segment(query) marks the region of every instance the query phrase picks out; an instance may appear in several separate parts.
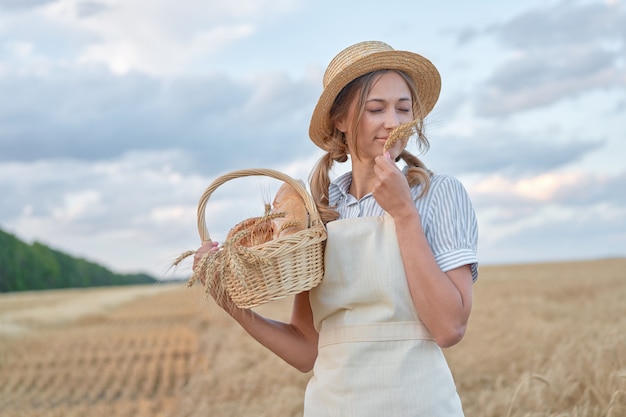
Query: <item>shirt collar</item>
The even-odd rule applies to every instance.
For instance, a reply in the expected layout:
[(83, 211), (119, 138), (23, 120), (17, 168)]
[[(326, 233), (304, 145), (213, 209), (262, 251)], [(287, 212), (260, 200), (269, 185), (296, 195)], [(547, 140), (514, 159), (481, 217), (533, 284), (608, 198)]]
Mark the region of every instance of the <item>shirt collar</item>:
[[(340, 176), (333, 180), (329, 186), (329, 205), (332, 206), (337, 205), (340, 199), (343, 198), (345, 202), (348, 200), (349, 192), (349, 188), (351, 184), (352, 180), (352, 171), (348, 171)], [(402, 170), (403, 174), (406, 176), (408, 170), (408, 166), (404, 166)], [(372, 195), (370, 193), (363, 198)]]
[(331, 206), (336, 204), (340, 197), (347, 198), (349, 190), (352, 180), (352, 172), (350, 171), (341, 175), (331, 182), (329, 189), (329, 195), (333, 201), (329, 202)]

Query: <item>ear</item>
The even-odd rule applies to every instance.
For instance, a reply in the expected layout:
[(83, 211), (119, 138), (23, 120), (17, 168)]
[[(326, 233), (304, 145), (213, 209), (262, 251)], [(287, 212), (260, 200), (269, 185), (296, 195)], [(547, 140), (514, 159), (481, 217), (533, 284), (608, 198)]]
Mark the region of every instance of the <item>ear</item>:
[(336, 124), (335, 122), (335, 127), (341, 132), (345, 134), (346, 132), (347, 134), (348, 128), (347, 117), (343, 117), (337, 120)]

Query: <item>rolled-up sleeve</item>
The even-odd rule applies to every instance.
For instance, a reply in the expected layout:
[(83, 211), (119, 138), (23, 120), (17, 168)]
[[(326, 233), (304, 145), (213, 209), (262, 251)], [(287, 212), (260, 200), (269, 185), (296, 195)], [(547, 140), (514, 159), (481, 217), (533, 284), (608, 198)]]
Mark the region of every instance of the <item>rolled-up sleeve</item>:
[(478, 225), (474, 209), (466, 189), (459, 180), (451, 176), (438, 177), (431, 185), (432, 189), (428, 192), (430, 200), (426, 217), (423, 221), (425, 233), (437, 262), (442, 270), (446, 272), (464, 265), (470, 265), (473, 281), (478, 280), (478, 260), (477, 256), (478, 234)]

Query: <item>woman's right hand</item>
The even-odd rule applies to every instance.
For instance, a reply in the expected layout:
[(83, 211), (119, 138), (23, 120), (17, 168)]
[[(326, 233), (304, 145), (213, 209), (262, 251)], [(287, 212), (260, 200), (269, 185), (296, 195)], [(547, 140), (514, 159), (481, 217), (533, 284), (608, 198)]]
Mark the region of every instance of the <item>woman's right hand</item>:
[[(209, 292), (218, 305), (232, 315), (239, 308), (230, 298), (223, 288), (217, 288), (213, 285)], [(204, 256), (208, 253), (212, 253), (213, 255), (220, 250), (218, 242), (208, 241), (204, 242), (201, 247), (197, 249), (194, 255), (193, 269), (195, 270)], [(206, 286), (206, 277), (204, 274), (200, 274), (199, 278), (202, 284)]]
[[(317, 355), (318, 335), (314, 327), (308, 291), (295, 295), (294, 304), (291, 320), (288, 324), (264, 318), (251, 309), (237, 306), (223, 287), (219, 285), (210, 286), (209, 293), (218, 305), (235, 320), (252, 336), (263, 345), (267, 347), (290, 364), (303, 372), (310, 371)], [(217, 242), (207, 241), (195, 252), (193, 267), (195, 271), (204, 256), (208, 253), (217, 253), (220, 249)], [(205, 286), (206, 277), (202, 276), (201, 280)]]
[[(195, 255), (194, 253), (193, 270), (195, 271), (198, 265), (202, 259), (207, 253), (212, 252), (214, 255), (219, 249), (218, 242), (209, 241), (204, 241), (201, 247), (197, 249)], [(204, 286), (205, 285), (206, 277), (201, 273), (200, 280)]]

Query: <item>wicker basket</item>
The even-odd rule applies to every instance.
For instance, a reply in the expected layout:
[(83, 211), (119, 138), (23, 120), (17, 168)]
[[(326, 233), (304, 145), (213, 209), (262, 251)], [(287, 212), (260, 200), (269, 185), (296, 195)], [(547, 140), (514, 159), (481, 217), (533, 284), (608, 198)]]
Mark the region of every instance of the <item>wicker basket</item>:
[[(267, 169), (250, 169), (231, 172), (218, 178), (209, 185), (201, 197), (198, 206), (198, 229), (202, 242), (211, 240), (205, 221), (205, 208), (210, 197), (219, 186), (230, 180), (250, 176), (268, 176), (290, 184), (303, 199), (309, 218), (307, 227), (300, 231), (251, 247), (241, 245), (236, 240), (224, 242), (222, 249), (213, 255), (214, 259), (203, 272), (206, 278), (207, 292), (216, 293), (225, 292), (239, 308), (249, 308), (309, 290), (319, 284), (324, 274), (323, 248), (327, 235), (316, 206), (310, 195), (301, 183), (278, 171)], [(212, 285), (219, 288), (208, 288)]]

